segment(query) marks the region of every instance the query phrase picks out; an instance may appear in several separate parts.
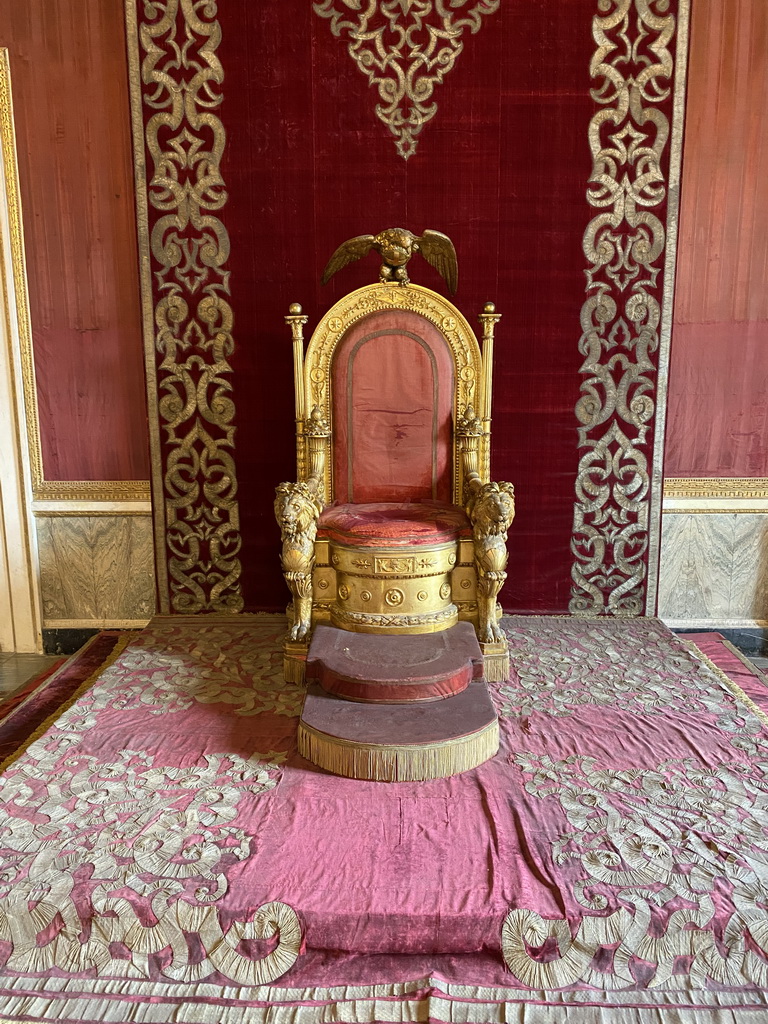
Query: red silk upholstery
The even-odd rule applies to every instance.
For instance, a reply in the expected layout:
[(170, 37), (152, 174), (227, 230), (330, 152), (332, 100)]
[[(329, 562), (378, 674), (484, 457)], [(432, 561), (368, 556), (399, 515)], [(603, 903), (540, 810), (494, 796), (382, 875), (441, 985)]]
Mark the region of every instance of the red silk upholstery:
[(334, 487), (336, 500), (360, 502), (404, 502), (428, 499), (451, 501), (451, 451), (454, 374), (452, 354), (441, 332), (429, 321), (417, 313), (395, 310), (372, 314), (355, 324), (340, 342), (333, 360)]
[(421, 503), (396, 503), (344, 504), (329, 507), (324, 510), (319, 519), (318, 537), (351, 546), (406, 547), (413, 544), (450, 542), (472, 534), (468, 518), (460, 507), (438, 502), (426, 501)]

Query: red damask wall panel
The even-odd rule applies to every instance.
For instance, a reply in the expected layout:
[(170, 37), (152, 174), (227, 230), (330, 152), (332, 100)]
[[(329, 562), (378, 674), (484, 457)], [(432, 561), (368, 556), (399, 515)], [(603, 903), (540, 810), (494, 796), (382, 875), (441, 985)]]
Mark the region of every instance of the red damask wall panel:
[(143, 365), (124, 14), (119, 0), (0, 0), (0, 44), (9, 47), (13, 90), (44, 476), (46, 480), (140, 480), (149, 477), (148, 439)]
[[(486, 300), (494, 300), (503, 317), (497, 329), (492, 461), (493, 478), (513, 480), (518, 496), (505, 605), (523, 610), (567, 611), (570, 592), (570, 545), (577, 455), (574, 407), (579, 395), (578, 313), (584, 294), (582, 235), (589, 214), (583, 196), (591, 165), (585, 132), (594, 108), (589, 95), (592, 0), (572, 2), (567, 16), (549, 2), (505, 3), (466, 39), (463, 52), (434, 95), (439, 111), (419, 136), (417, 152), (406, 162), (397, 152), (394, 138), (374, 114), (378, 97), (347, 53), (347, 46), (303, 0), (253, 5), (242, 0), (219, 5), (222, 34), (220, 54), (226, 73), (222, 119), (229, 132), (222, 174), (229, 185), (228, 225), (239, 344), (233, 359), (238, 401), (237, 455), (243, 546), (245, 604), (264, 608), (283, 598), (271, 504), (272, 485), (294, 474), (290, 335), (282, 320), (291, 301), (300, 301), (313, 326), (326, 308), (348, 291), (378, 278), (375, 256), (345, 268), (323, 289), (319, 273), (336, 246), (347, 238), (393, 226), (444, 231), (453, 239), (460, 259), (457, 304), (474, 323)], [(421, 259), (410, 264), (411, 279), (446, 293), (441, 277)]]
[(764, 0), (722, 0), (716, 4), (696, 3), (693, 7), (674, 328), (671, 356), (665, 472), (669, 476), (768, 477), (768, 184), (768, 6)]

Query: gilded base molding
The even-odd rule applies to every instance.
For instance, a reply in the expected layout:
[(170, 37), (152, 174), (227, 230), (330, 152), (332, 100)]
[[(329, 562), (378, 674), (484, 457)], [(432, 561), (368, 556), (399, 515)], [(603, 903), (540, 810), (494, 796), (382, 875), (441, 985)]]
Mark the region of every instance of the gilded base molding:
[(455, 625), (458, 620), (458, 610), (455, 605), (451, 604), (439, 611), (419, 614), (373, 613), (348, 611), (336, 604), (331, 607), (331, 623), (339, 628), (360, 632), (397, 635), (402, 634), (416, 634), (441, 631)]

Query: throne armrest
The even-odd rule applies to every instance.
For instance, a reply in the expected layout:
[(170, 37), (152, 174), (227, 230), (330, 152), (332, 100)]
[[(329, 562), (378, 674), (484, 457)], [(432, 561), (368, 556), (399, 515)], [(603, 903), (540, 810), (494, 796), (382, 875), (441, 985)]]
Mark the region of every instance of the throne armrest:
[(478, 639), (484, 643), (500, 643), (505, 641), (496, 619), (496, 598), (506, 578), (507, 552), (507, 532), (514, 518), (515, 510), (513, 484), (506, 482), (484, 482), (479, 471), (480, 439), (484, 436), (483, 423), (469, 404), (459, 419), (456, 428), (456, 435), (461, 454), (464, 480), (463, 501), (473, 529), (474, 557), (478, 580)]

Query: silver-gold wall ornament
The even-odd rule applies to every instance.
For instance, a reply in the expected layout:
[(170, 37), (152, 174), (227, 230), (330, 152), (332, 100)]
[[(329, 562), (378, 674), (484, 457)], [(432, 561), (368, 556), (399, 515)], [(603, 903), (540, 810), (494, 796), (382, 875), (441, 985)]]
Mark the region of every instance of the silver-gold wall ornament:
[[(586, 298), (581, 311), (580, 351), (583, 355), (581, 396), (576, 406), (580, 454), (571, 546), (573, 556), (570, 610), (573, 614), (635, 615), (652, 612), (648, 569), (657, 541), (653, 500), (660, 501), (661, 451), (671, 309), (679, 154), (675, 151), (682, 123), (683, 34), (687, 24), (687, 0), (678, 4), (679, 25), (666, 0), (599, 0), (592, 31), (596, 47), (589, 70), (597, 85), (590, 93), (598, 108), (590, 121), (588, 134), (593, 163), (586, 197), (594, 213), (584, 234), (583, 249), (588, 262)], [(669, 180), (665, 180), (663, 157), (674, 127)], [(674, 126), (667, 115), (675, 77)], [(670, 44), (678, 29), (677, 67)]]
[(319, 16), (330, 20), (331, 30), (336, 37), (349, 39), (348, 52), (371, 85), (376, 87), (380, 101), (376, 106), (376, 114), (395, 137), (397, 151), (406, 160), (415, 153), (418, 133), (437, 113), (437, 104), (433, 98), (434, 90), (451, 70), (463, 48), (462, 36), (466, 29), (473, 34), (480, 29), (483, 17), (495, 13), (501, 0), (317, 0), (313, 6)]
[(229, 235), (219, 215), (229, 199), (220, 169), (225, 143), (225, 129), (215, 110), (221, 105), (224, 73), (216, 52), (222, 38), (215, 1), (199, 5), (188, 0), (160, 0), (144, 5), (139, 18), (135, 0), (127, 0), (127, 11), (146, 356), (156, 520), (158, 583), (161, 611), (191, 613), (203, 611), (238, 612), (242, 610), (239, 514), (234, 453), (234, 404), (232, 393), (233, 312), (230, 304)]

